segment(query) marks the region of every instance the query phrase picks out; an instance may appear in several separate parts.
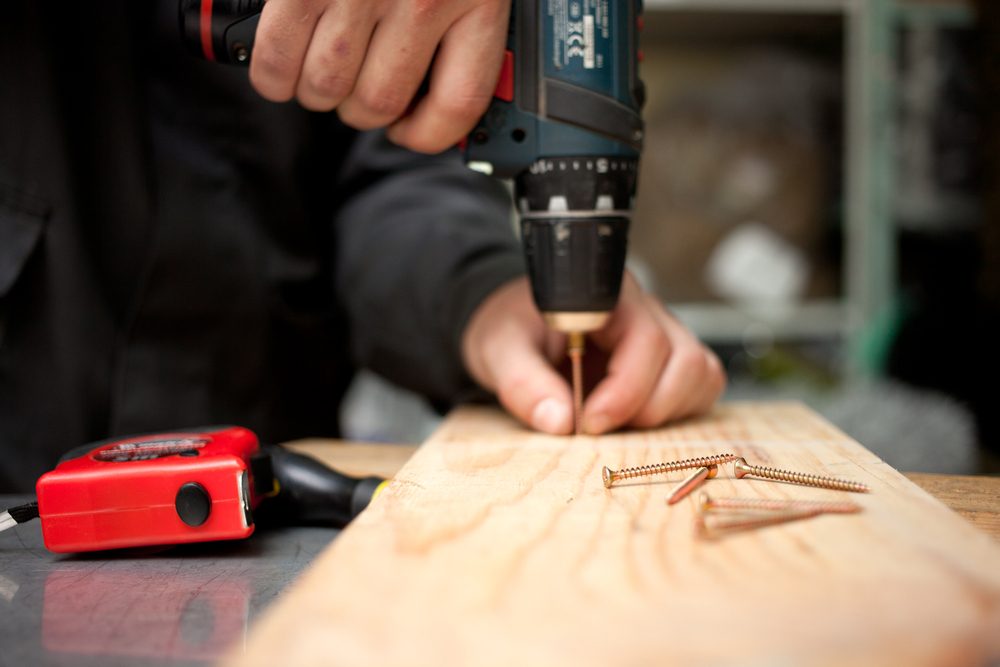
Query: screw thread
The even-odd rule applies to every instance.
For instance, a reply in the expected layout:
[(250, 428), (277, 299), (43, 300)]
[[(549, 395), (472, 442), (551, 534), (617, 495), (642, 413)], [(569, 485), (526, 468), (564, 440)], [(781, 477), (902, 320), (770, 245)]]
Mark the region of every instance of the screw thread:
[(668, 462), (634, 467), (613, 472), (612, 476), (614, 481), (670, 472), (685, 469), (707, 467), (724, 463), (734, 460), (736, 455), (727, 453), (689, 459), (673, 462)]
[(759, 466), (747, 465), (746, 467), (750, 474), (768, 479), (791, 482), (816, 487), (829, 489), (864, 493), (870, 490), (868, 486), (861, 483), (829, 477), (783, 470)]

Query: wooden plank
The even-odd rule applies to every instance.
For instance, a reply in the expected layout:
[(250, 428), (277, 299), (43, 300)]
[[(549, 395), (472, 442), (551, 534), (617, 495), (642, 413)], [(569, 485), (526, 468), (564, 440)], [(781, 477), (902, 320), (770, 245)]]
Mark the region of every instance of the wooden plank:
[(316, 439), (303, 439), (283, 444), (287, 447), (298, 452), (309, 455), (337, 470), (349, 475), (363, 477), (367, 476), (394, 477), (416, 451), (418, 446), (384, 443), (371, 443), (349, 442), (318, 438)]
[[(1000, 547), (872, 454), (799, 404), (737, 404), (721, 406), (709, 417), (660, 430), (601, 437), (556, 438), (528, 432), (497, 411), (467, 408), (453, 415), (401, 470), (391, 485), (328, 549), (253, 631), (244, 649), (230, 659), (232, 665), (453, 665), (637, 665), (652, 664), (929, 665), (978, 664), (1000, 652)], [(604, 489), (600, 479), (600, 466), (623, 467), (709, 454), (729, 449), (755, 463), (850, 478), (870, 484), (873, 494), (848, 496), (865, 506), (859, 515), (820, 517), (711, 540), (698, 539), (692, 529), (694, 498), (668, 508), (665, 498), (682, 473)], [(848, 494), (757, 480), (734, 480), (729, 467), (704, 487), (715, 495), (841, 499)]]
[(947, 506), (982, 530), (1000, 539), (1000, 477), (974, 476), (959, 476), (923, 473), (906, 473), (908, 478)]
[[(906, 477), (952, 510), (995, 538), (1000, 539), (1000, 477), (955, 475), (903, 472)], [(333, 439), (313, 438), (284, 443), (290, 448), (310, 455), (338, 470), (357, 476), (376, 475), (389, 478), (396, 475), (417, 450), (417, 445), (398, 443), (368, 443)]]

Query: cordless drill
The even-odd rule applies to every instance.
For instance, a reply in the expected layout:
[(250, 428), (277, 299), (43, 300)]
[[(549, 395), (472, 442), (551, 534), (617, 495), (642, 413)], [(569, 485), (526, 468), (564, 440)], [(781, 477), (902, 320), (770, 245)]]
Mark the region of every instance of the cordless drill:
[[(636, 187), (638, 164), (644, 133), (640, 112), (645, 92), (638, 75), (638, 34), (641, 24), (641, 0), (513, 0), (507, 47), (497, 88), (490, 107), (463, 144), (468, 166), (501, 178), (513, 179), (515, 204), (520, 218), (521, 237), (534, 299), (549, 326), (568, 335), (578, 433), (582, 399), (581, 357), (586, 333), (602, 328), (618, 300), (625, 262), (628, 229)], [(197, 54), (209, 60), (234, 64), (248, 64), (263, 0), (180, 0), (181, 34)]]

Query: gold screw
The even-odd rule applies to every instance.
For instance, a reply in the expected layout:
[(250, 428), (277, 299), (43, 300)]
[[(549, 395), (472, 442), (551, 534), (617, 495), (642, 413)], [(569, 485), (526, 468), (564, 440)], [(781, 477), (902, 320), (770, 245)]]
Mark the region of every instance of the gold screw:
[(739, 510), (755, 512), (778, 511), (804, 512), (815, 511), (823, 513), (856, 513), (861, 511), (861, 507), (855, 503), (849, 501), (837, 502), (799, 500), (754, 498), (711, 498), (708, 494), (703, 492), (699, 497), (698, 507), (703, 511), (720, 510)]
[(585, 350), (585, 335), (580, 332), (570, 332), (568, 336), (567, 353), (571, 361), (573, 403), (574, 433), (578, 435), (582, 434), (583, 388), (582, 358)]
[(739, 531), (753, 529), (806, 518), (811, 518), (822, 513), (812, 509), (811, 511), (771, 512), (761, 512), (751, 515), (739, 513), (732, 516), (726, 516), (716, 513), (698, 513), (695, 518), (695, 529), (700, 536), (710, 537), (714, 534)]
[(743, 457), (735, 458), (734, 466), (735, 476), (740, 479), (748, 475), (774, 480), (791, 482), (820, 488), (856, 492), (870, 492), (869, 487), (862, 483), (815, 475), (758, 466), (750, 466)]
[(602, 470), (602, 477), (605, 487), (609, 488), (616, 482), (620, 480), (670, 472), (684, 469), (697, 468), (704, 466), (715, 466), (737, 459), (734, 455), (727, 453), (678, 461), (635, 467), (616, 471), (609, 469), (606, 465)]
[(718, 470), (718, 466), (714, 465), (710, 466), (702, 466), (680, 483), (667, 500), (667, 503), (671, 505), (678, 502), (689, 494), (705, 480), (716, 477)]

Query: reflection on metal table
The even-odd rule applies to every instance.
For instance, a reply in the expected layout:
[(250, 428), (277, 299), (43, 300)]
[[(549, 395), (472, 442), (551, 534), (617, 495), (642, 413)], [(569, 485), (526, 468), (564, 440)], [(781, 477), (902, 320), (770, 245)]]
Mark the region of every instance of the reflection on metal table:
[[(251, 622), (339, 532), (328, 528), (287, 528), (262, 530), (247, 540), (74, 556), (49, 553), (44, 547), (38, 521), (16, 526), (0, 535), (0, 635), (0, 666), (60, 665), (112, 667), (116, 665), (204, 665), (216, 661), (232, 646), (243, 641)], [(28, 501), (26, 496), (0, 496), (0, 508)]]

